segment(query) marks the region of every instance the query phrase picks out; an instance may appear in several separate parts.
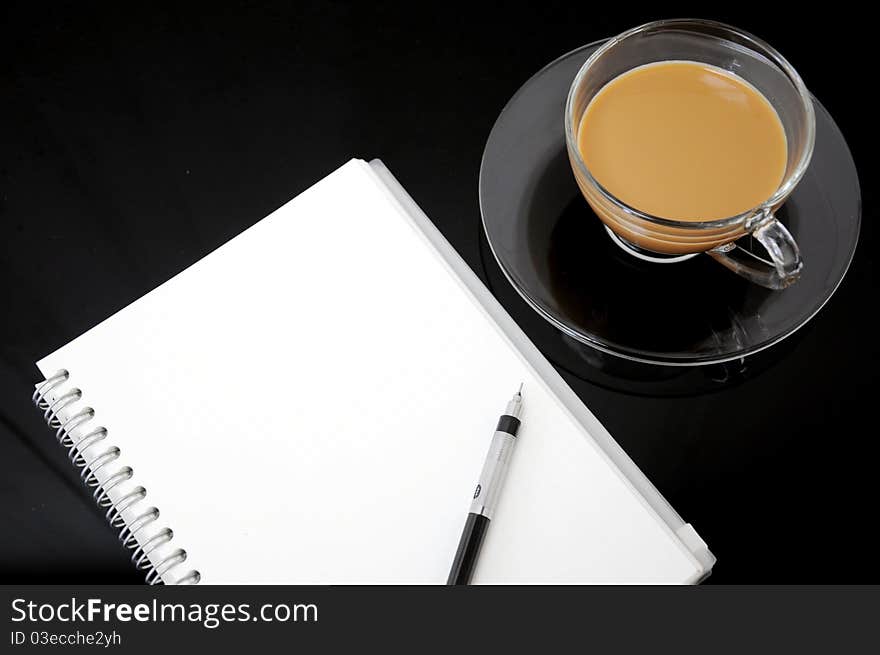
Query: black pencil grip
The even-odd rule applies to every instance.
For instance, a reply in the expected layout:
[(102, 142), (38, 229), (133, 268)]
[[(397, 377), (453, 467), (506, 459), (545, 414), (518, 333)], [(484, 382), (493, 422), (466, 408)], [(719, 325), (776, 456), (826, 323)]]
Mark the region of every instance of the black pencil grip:
[(470, 582), (490, 520), (485, 516), (469, 512), (446, 585), (466, 585)]

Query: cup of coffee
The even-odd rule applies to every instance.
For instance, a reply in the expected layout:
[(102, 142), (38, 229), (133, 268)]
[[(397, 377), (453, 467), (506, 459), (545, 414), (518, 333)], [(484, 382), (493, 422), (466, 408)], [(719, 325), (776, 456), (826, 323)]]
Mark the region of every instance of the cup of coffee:
[[(659, 262), (674, 263), (705, 252), (745, 278), (769, 288), (782, 289), (795, 282), (804, 266), (796, 242), (775, 214), (803, 176), (812, 155), (816, 122), (810, 95), (797, 72), (775, 49), (752, 35), (720, 23), (696, 19), (661, 20), (640, 26), (609, 40), (591, 55), (574, 78), (565, 107), (565, 126), (568, 155), (580, 190), (618, 245), (637, 257)], [(738, 248), (735, 241), (749, 234), (768, 252), (765, 256)]]

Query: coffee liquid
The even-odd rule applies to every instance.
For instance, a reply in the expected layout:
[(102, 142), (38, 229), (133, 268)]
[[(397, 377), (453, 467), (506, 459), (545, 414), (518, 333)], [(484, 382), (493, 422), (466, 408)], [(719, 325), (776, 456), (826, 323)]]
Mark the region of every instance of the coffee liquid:
[(583, 115), (578, 132), (578, 149), (590, 173), (607, 191), (630, 206), (654, 216), (684, 221), (702, 221), (726, 218), (748, 211), (770, 198), (781, 183), (786, 169), (787, 147), (783, 126), (772, 104), (748, 82), (729, 72), (707, 64), (688, 61), (670, 61), (648, 64), (622, 74), (605, 85), (592, 100)]

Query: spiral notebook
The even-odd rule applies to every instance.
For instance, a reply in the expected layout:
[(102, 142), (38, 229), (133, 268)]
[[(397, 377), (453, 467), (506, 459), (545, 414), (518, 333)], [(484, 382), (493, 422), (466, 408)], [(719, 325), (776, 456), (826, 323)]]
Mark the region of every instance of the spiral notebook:
[(444, 583), (498, 414), (519, 384), (523, 382), (523, 420), (505, 489), (474, 576), (475, 583), (691, 583), (707, 575), (715, 561), (703, 540), (671, 508), (464, 263), (380, 161), (351, 161), (194, 265), (36, 364), (45, 379), (36, 385), (34, 399), (87, 486), (149, 583)]

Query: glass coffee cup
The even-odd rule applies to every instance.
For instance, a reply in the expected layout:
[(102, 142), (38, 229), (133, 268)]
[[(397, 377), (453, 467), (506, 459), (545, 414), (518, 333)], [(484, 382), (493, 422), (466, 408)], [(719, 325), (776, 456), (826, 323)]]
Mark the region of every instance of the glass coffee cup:
[[(568, 155), (580, 190), (618, 245), (637, 257), (657, 262), (674, 263), (705, 252), (735, 272), (753, 282), (772, 289), (783, 289), (797, 280), (803, 266), (797, 243), (775, 214), (803, 176), (811, 158), (815, 137), (815, 118), (810, 95), (797, 72), (776, 50), (756, 37), (721, 23), (696, 19), (677, 19), (652, 22), (632, 29), (606, 42), (582, 65), (571, 86), (565, 108), (565, 126)], [(703, 221), (682, 221), (653, 216), (627, 204), (612, 194), (595, 179), (585, 164), (578, 148), (578, 130), (585, 111), (596, 94), (609, 82), (626, 72), (647, 64), (665, 61), (689, 61), (707, 64), (733, 73), (753, 86), (771, 103), (779, 118), (786, 137), (787, 155), (783, 177), (775, 192), (761, 204), (735, 216)], [(768, 252), (766, 258), (738, 247), (735, 241), (749, 234)]]

